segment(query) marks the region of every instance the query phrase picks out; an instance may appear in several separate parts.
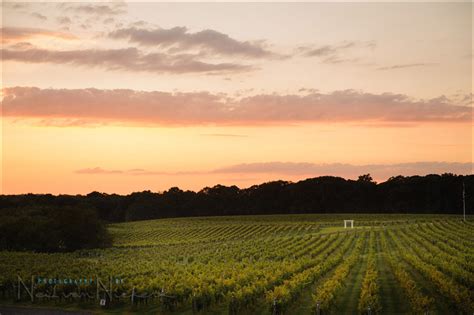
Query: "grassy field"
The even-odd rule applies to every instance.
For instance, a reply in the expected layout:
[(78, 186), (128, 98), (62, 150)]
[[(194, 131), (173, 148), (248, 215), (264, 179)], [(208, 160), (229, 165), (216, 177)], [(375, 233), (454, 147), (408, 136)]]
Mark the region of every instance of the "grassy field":
[[(29, 289), (34, 275), (34, 306), (90, 310), (94, 312), (121, 313), (134, 312), (190, 314), (194, 313), (215, 314), (368, 314), (394, 314), (474, 314), (474, 223), (452, 216), (402, 215), (371, 215), (348, 214), (344, 215), (289, 215), (168, 219), (115, 224), (108, 226), (114, 238), (113, 248), (51, 254), (16, 252), (0, 252), (0, 305), (32, 305), (25, 288), (21, 287), (21, 302), (16, 302), (19, 275)], [(97, 278), (106, 283), (108, 276), (123, 282), (112, 284), (112, 300), (101, 287), (98, 299), (106, 299), (107, 306), (101, 307), (97, 298)], [(343, 229), (343, 219), (355, 219), (355, 229)], [(37, 283), (39, 279), (56, 279), (56, 284)], [(93, 279), (92, 284), (76, 281), (83, 278)], [(64, 279), (71, 279), (78, 283), (63, 283)]]

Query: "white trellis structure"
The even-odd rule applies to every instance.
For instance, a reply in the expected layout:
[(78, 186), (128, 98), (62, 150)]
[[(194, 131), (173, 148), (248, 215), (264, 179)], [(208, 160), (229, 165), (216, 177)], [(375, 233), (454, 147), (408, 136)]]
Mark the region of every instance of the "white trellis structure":
[(354, 220), (344, 220), (344, 228), (347, 228), (347, 225), (350, 224), (350, 228), (354, 228)]

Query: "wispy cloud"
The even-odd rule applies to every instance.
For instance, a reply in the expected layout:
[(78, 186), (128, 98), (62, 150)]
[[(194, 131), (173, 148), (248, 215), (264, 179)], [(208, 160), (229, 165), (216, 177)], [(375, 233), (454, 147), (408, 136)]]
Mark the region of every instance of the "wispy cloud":
[(213, 137), (233, 138), (243, 138), (248, 137), (248, 135), (234, 134), (223, 134), (219, 133), (217, 134), (202, 134), (202, 136)]
[(120, 170), (108, 170), (98, 167), (94, 167), (96, 168), (88, 168), (82, 169), (75, 171), (75, 173), (80, 174), (121, 174), (124, 172)]
[(15, 61), (27, 63), (41, 63), (64, 64), (70, 64), (78, 66), (97, 67), (112, 71), (116, 70), (139, 72), (164, 73), (205, 73), (212, 74), (251, 71), (253, 67), (236, 63), (211, 63), (200, 61), (198, 55), (188, 54), (177, 54), (171, 55), (163, 53), (146, 53), (142, 52), (136, 48), (110, 49), (59, 50), (51, 50), (31, 47), (24, 49), (2, 49), (3, 61)]
[(47, 17), (39, 13), (35, 12), (34, 12), (30, 14), (32, 15), (31, 16), (42, 21), (47, 21), (48, 19)]
[(4, 27), (0, 29), (2, 38), (2, 42), (6, 42), (7, 43), (11, 42), (28, 40), (33, 38), (42, 37), (51, 37), (69, 40), (74, 39), (78, 39), (74, 35), (67, 33), (36, 28), (14, 27)]
[(240, 41), (232, 38), (228, 35), (214, 30), (208, 29), (192, 33), (185, 27), (174, 27), (169, 29), (161, 28), (147, 29), (143, 28), (132, 27), (119, 29), (109, 33), (109, 37), (117, 39), (125, 39), (130, 42), (145, 46), (152, 46), (162, 48), (166, 48), (173, 52), (177, 52), (192, 49), (199, 49), (202, 51), (220, 55), (232, 56), (237, 55), (255, 58), (270, 57), (275, 55), (265, 48), (261, 42)]
[(127, 5), (125, 2), (99, 3), (68, 3), (64, 2), (57, 5), (57, 6), (61, 11), (84, 15), (101, 16), (112, 16), (119, 15), (127, 13)]
[(424, 67), (436, 65), (438, 64), (434, 63), (412, 63), (410, 64), (399, 64), (390, 66), (380, 67), (376, 69), (379, 70), (394, 70), (407, 68), (420, 67)]
[(2, 5), (6, 8), (10, 9), (17, 10), (27, 9), (30, 3), (12, 2), (3, 2)]
[(375, 41), (360, 42), (362, 41), (345, 41), (338, 44), (332, 45), (308, 46), (304, 46), (298, 47), (297, 52), (301, 55), (305, 57), (315, 57), (320, 59), (323, 63), (334, 64), (338, 63), (355, 62), (359, 61), (360, 58), (354, 57), (349, 57), (351, 51), (363, 49), (364, 50), (369, 49), (373, 49), (377, 46)]
[(194, 171), (174, 172), (155, 171), (138, 168), (125, 170), (120, 170), (106, 169), (99, 167), (95, 167), (89, 168), (80, 169), (73, 172), (77, 174), (88, 175), (115, 175), (119, 174), (133, 176), (150, 176), (163, 175), (170, 176), (187, 175), (191, 175), (204, 174), (205, 172)]
[[(206, 92), (173, 93), (156, 91), (150, 92), (121, 89), (114, 90), (84, 89), (45, 89), (24, 87), (3, 88), (3, 116), (10, 117), (78, 121), (91, 124), (123, 123), (131, 125), (153, 126), (162, 125), (254, 125), (277, 124), (331, 122), (380, 123), (455, 122), (471, 123), (472, 107), (466, 105), (465, 98), (453, 99), (443, 96), (426, 100), (414, 99), (402, 94), (383, 93), (379, 94), (365, 93), (353, 90), (336, 91), (328, 94), (315, 92), (303, 95), (289, 94), (285, 95), (273, 94), (261, 94), (238, 99), (225, 94), (214, 94)], [(94, 56), (89, 57), (94, 60)]]
[(58, 24), (63, 25), (70, 25), (72, 22), (70, 18), (68, 17), (58, 17), (57, 20)]

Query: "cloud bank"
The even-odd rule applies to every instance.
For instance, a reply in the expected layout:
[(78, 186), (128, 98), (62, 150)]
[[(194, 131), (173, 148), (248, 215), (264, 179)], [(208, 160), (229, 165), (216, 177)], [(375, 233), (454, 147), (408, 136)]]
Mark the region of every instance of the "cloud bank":
[(338, 176), (342, 177), (356, 179), (359, 175), (370, 173), (376, 180), (385, 180), (391, 177), (400, 175), (405, 176), (451, 173), (462, 175), (468, 175), (473, 174), (473, 168), (474, 164), (470, 163), (444, 162), (423, 162), (388, 164), (375, 164), (359, 165), (335, 163), (326, 164), (308, 163), (282, 162), (269, 162), (265, 163), (249, 163), (232, 165), (217, 169), (205, 171), (171, 172), (167, 172), (153, 171), (141, 169), (121, 170), (107, 170), (100, 167), (81, 169), (74, 172), (78, 174), (101, 175), (112, 175), (116, 174), (138, 176), (162, 175), (163, 176), (181, 176), (219, 174), (227, 175), (254, 176), (260, 174), (269, 174), (294, 177)]
[(449, 172), (459, 174), (472, 174), (474, 164), (470, 163), (444, 162), (421, 162), (409, 163), (387, 164), (374, 164), (360, 165), (333, 163), (329, 164), (302, 163), (284, 162), (269, 162), (267, 163), (258, 163), (238, 164), (214, 170), (214, 173), (250, 174), (263, 173), (270, 173), (288, 175), (328, 175), (343, 176), (353, 178), (361, 174), (370, 173), (377, 178), (386, 178), (396, 175), (424, 175), (432, 173), (444, 173)]
[[(212, 94), (208, 92), (173, 93), (156, 91), (149, 92), (124, 89), (109, 90), (91, 89), (43, 89), (32, 87), (3, 88), (3, 116), (8, 117), (33, 118), (53, 121), (63, 119), (70, 123), (97, 124), (124, 123), (132, 125), (204, 125), (208, 124), (221, 125), (246, 125), (330, 122), (367, 122), (374, 123), (397, 122), (471, 122), (472, 108), (465, 102), (459, 102), (443, 96), (427, 100), (413, 99), (405, 95), (388, 93), (374, 94), (351, 90), (336, 91), (328, 94), (316, 92), (304, 95), (261, 94), (237, 99), (225, 94)], [(93, 62), (97, 56), (89, 56)]]

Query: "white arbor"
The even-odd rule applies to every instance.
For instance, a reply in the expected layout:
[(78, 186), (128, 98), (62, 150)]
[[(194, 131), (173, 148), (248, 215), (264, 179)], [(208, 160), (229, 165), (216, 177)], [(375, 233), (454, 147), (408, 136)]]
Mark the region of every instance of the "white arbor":
[(354, 220), (344, 220), (344, 228), (347, 228), (347, 224), (349, 223), (351, 228), (355, 227), (354, 226)]

